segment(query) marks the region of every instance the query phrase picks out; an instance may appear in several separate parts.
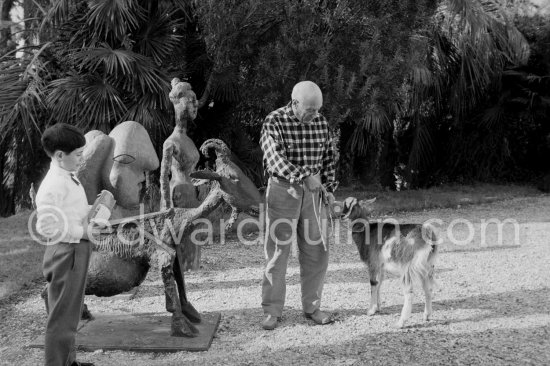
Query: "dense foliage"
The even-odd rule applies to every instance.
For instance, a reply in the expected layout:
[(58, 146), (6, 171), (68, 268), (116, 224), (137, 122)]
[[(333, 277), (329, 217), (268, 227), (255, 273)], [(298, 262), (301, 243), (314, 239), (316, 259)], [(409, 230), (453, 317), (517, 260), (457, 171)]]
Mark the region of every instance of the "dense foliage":
[[(173, 109), (167, 97), (173, 76), (190, 81), (200, 100), (200, 114), (189, 132), (197, 145), (211, 136), (224, 139), (235, 153), (235, 158), (258, 185), (264, 184), (258, 138), (264, 115), (289, 102), (291, 89), (298, 80), (315, 80), (324, 92), (324, 111), (339, 142), (339, 179), (344, 183), (373, 184), (402, 189), (460, 180), (516, 180), (534, 176), (548, 169), (536, 159), (548, 153), (548, 80), (550, 59), (546, 45), (550, 37), (549, 18), (518, 15), (490, 0), (383, 0), (371, 1), (347, 0), (210, 0), (114, 1), (29, 0), (24, 8), (32, 15), (23, 32), (5, 36), (0, 45), (8, 53), (0, 59), (0, 170), (3, 176), (1, 212), (12, 212), (17, 200), (25, 199), (30, 183), (39, 181), (46, 160), (38, 145), (40, 133), (47, 125), (59, 121), (70, 122), (86, 130), (100, 129), (108, 133), (119, 121), (137, 120), (148, 129), (158, 150), (173, 125)], [(22, 34), (26, 41), (17, 58), (4, 41)]]

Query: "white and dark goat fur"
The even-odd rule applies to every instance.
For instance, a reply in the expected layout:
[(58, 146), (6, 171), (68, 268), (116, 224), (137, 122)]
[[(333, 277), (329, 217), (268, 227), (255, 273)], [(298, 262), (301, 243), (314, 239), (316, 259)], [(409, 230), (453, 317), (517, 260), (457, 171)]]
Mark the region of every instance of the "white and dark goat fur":
[(432, 228), (421, 224), (402, 224), (387, 222), (369, 222), (367, 218), (372, 209), (372, 204), (376, 199), (361, 201), (349, 196), (344, 202), (342, 218), (350, 220), (352, 228), (352, 238), (358, 249), (361, 260), (368, 266), (371, 288), (371, 303), (367, 315), (373, 315), (380, 310), (380, 288), (384, 278), (384, 271), (397, 275), (401, 278), (404, 297), (404, 304), (397, 326), (402, 328), (412, 312), (413, 283), (420, 283), (424, 291), (425, 299), (424, 321), (429, 320), (432, 313), (432, 294), (434, 283), (434, 266), (437, 250), (437, 238)]

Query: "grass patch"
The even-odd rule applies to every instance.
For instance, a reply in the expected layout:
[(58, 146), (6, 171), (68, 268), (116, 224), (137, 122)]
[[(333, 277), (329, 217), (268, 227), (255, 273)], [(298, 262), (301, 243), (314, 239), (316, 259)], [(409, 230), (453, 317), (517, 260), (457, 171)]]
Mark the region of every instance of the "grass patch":
[(533, 186), (481, 184), (474, 185), (447, 185), (426, 189), (399, 191), (375, 190), (371, 191), (365, 190), (360, 191), (345, 187), (338, 190), (335, 196), (336, 200), (342, 200), (350, 196), (360, 199), (364, 199), (376, 197), (373, 213), (374, 216), (392, 214), (397, 212), (410, 211), (419, 211), (427, 209), (457, 207), (470, 204), (477, 204), (510, 199), (518, 197), (536, 196), (542, 193)]
[(5, 299), (34, 282), (38, 281), (42, 281), (42, 260), (45, 247), (33, 241), (28, 232), (27, 224), (30, 212), (26, 211), (6, 218), (0, 218), (0, 301)]

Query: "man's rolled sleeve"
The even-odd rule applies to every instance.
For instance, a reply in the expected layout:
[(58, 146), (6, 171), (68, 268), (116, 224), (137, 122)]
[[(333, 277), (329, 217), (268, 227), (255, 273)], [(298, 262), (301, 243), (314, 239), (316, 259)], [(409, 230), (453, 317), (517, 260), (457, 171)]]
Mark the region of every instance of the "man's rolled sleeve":
[(336, 150), (333, 138), (331, 133), (329, 131), (329, 136), (326, 143), (326, 148), (323, 156), (322, 181), (327, 191), (332, 193), (336, 190), (338, 183), (335, 178), (336, 166)]

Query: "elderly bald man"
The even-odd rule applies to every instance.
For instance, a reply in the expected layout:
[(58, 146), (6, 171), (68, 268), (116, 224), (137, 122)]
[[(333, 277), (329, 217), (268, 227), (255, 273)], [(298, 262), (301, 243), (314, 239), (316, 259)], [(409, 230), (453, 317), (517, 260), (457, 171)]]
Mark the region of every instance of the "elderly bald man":
[(306, 317), (321, 325), (334, 322), (332, 316), (320, 310), (321, 298), (329, 255), (326, 229), (327, 205), (335, 201), (332, 193), (337, 185), (335, 178), (335, 152), (327, 121), (319, 112), (323, 103), (322, 92), (316, 84), (310, 81), (303, 81), (294, 86), (289, 104), (270, 113), (263, 123), (260, 142), (264, 154), (263, 158), (264, 168), (269, 177), (269, 181), (266, 196), (266, 224), (265, 253), (267, 261), (262, 281), (262, 305), (265, 316), (262, 325), (264, 329), (271, 330), (276, 327), (282, 316), (286, 292), (286, 272), (291, 243), (297, 244), (299, 261), (303, 312)]

